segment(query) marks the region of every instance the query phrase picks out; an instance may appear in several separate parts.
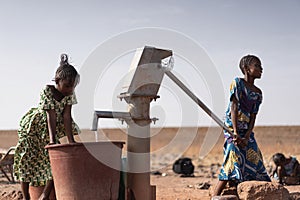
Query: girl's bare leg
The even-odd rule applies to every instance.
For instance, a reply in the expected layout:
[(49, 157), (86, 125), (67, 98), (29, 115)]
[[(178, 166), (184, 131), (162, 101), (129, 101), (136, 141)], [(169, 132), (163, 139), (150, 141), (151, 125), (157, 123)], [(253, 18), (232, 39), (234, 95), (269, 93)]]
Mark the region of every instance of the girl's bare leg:
[(226, 180), (219, 180), (215, 188), (213, 196), (217, 196), (221, 194), (223, 189), (224, 189), (228, 181)]
[(27, 182), (22, 182), (21, 180), (20, 184), (21, 182), (21, 187), (23, 198), (25, 200), (30, 200), (29, 187), (29, 183)]
[(47, 183), (43, 191), (43, 192), (40, 197), (39, 200), (48, 200), (51, 192), (52, 191), (54, 187), (54, 183), (53, 180), (49, 180), (48, 182), (47, 180)]

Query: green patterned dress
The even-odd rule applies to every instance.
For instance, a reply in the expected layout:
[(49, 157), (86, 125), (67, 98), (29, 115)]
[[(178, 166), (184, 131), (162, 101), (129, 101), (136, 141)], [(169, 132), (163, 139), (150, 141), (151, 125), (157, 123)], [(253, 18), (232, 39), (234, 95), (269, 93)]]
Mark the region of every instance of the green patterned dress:
[[(15, 151), (14, 164), (14, 175), (17, 181), (28, 182), (33, 186), (44, 186), (48, 180), (52, 180), (52, 174), (50, 166), (50, 162), (48, 152), (44, 147), (49, 143), (49, 135), (48, 130), (46, 110), (54, 109), (56, 113), (56, 142), (60, 142), (58, 140), (66, 135), (63, 120), (63, 111), (66, 105), (72, 105), (77, 103), (75, 94), (69, 96), (65, 96), (61, 101), (54, 100), (50, 86), (47, 85), (41, 92), (40, 97), (39, 107), (30, 109), (22, 118), (20, 122), (20, 127), (18, 131), (19, 140)], [(79, 134), (79, 129), (73, 120), (72, 122), (72, 128), (73, 134)]]

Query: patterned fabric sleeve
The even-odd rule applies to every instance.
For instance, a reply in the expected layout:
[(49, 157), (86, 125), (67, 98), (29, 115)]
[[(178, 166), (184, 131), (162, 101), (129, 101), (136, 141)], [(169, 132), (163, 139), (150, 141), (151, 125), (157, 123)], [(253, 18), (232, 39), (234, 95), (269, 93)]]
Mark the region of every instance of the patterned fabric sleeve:
[(239, 84), (239, 78), (235, 78), (232, 82), (230, 86), (230, 101), (232, 101), (232, 99), (233, 95), (234, 95), (238, 102), (239, 100), (240, 102), (241, 96), (241, 92)]
[(40, 94), (40, 98), (39, 107), (43, 110), (50, 110), (55, 109), (55, 106), (53, 97), (50, 87), (46, 86), (41, 92)]
[(66, 102), (67, 105), (72, 105), (77, 104), (77, 99), (75, 93), (73, 93), (73, 95), (68, 96)]
[(262, 94), (257, 96), (259, 97), (258, 98), (253, 107), (252, 112), (252, 113), (257, 114), (259, 110), (259, 108), (262, 102)]

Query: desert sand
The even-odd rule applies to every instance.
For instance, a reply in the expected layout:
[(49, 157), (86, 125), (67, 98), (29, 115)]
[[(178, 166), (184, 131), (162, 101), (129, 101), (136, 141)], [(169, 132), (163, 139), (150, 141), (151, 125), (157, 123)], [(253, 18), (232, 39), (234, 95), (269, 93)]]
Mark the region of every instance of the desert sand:
[[(156, 185), (156, 199), (161, 200), (171, 200), (175, 199), (180, 200), (196, 199), (203, 200), (210, 199), (211, 191), (217, 181), (217, 176), (219, 168), (222, 162), (222, 156), (223, 136), (220, 128), (194, 127), (186, 127), (182, 128), (171, 127), (167, 128), (151, 128), (151, 168), (153, 172), (151, 176), (151, 185)], [(265, 165), (269, 170), (271, 166), (271, 156), (277, 152), (295, 156), (300, 160), (300, 136), (300, 126), (259, 126), (254, 129), (256, 139), (260, 148), (264, 158)], [(182, 177), (172, 171), (172, 166), (175, 160), (180, 157), (190, 157), (195, 167), (194, 177)], [(0, 199), (20, 199), (20, 187), (19, 183), (10, 184), (1, 172), (0, 175)], [(2, 130), (0, 133), (0, 148), (1, 152), (5, 152), (9, 147), (16, 145), (18, 139), (16, 130)], [(100, 135), (103, 134), (111, 140), (126, 141), (126, 130), (116, 129), (103, 129), (98, 131)], [(76, 137), (77, 141), (94, 141), (94, 132), (87, 130), (83, 130), (80, 137)], [(300, 186), (284, 186), (291, 192), (300, 192)], [(124, 156), (126, 153), (126, 144), (123, 149)]]

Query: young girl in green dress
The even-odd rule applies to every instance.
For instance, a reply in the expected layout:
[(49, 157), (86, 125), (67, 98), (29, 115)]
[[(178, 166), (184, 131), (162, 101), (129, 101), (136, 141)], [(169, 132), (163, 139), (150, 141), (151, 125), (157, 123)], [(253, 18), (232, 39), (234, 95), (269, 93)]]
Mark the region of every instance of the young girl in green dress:
[(74, 67), (68, 63), (68, 56), (62, 53), (60, 65), (57, 70), (55, 76), (55, 85), (46, 85), (40, 94), (40, 100), (37, 108), (30, 109), (22, 118), (20, 122), (20, 127), (18, 131), (19, 140), (15, 151), (14, 166), (14, 175), (16, 180), (20, 180), (22, 192), (24, 199), (30, 199), (29, 190), (29, 185), (36, 186), (45, 186), (45, 188), (40, 199), (48, 199), (51, 191), (54, 187), (48, 152), (44, 147), (49, 144), (59, 143), (59, 139), (67, 135), (68, 143), (73, 143), (75, 142), (73, 134), (79, 134), (79, 129), (73, 120), (71, 114), (72, 105), (77, 103), (76, 97), (74, 93), (74, 89), (79, 82), (79, 75)]

